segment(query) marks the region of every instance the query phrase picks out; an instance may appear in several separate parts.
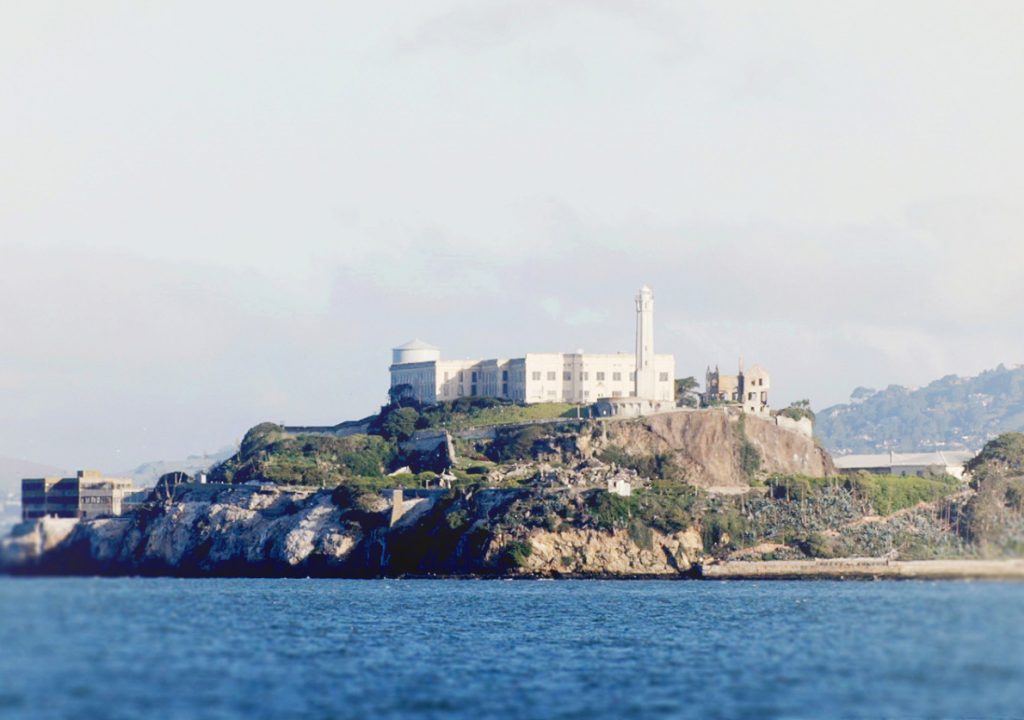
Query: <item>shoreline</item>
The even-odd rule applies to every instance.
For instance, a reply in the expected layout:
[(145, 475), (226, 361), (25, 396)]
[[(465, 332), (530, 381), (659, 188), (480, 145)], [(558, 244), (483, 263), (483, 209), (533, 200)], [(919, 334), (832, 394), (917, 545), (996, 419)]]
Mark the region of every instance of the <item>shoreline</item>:
[(780, 561), (726, 561), (695, 565), (688, 571), (676, 574), (570, 574), (548, 575), (518, 574), (400, 575), (349, 575), (315, 572), (309, 574), (266, 571), (213, 573), (208, 574), (159, 572), (64, 572), (40, 566), (0, 569), (0, 577), (118, 577), (204, 579), (246, 578), (279, 579), (412, 580), (535, 580), (653, 580), (676, 581), (784, 580), (983, 580), (1024, 581), (1024, 559), (985, 560), (971, 559), (904, 561), (864, 557), (858, 558), (817, 559)]
[(727, 561), (700, 566), (699, 577), (706, 580), (735, 580), (851, 579), (868, 579), (873, 580), (892, 579), (953, 580), (986, 579), (997, 580), (1024, 580), (1024, 559), (992, 560), (940, 560), (904, 561), (881, 558), (837, 558), (782, 561)]

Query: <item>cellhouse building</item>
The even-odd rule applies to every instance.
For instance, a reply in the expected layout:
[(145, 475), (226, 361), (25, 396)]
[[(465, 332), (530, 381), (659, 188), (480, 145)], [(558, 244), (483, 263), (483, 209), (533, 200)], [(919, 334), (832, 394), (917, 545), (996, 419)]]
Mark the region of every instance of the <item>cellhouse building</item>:
[(652, 289), (645, 285), (636, 296), (636, 345), (634, 353), (526, 353), (523, 357), (461, 360), (443, 360), (439, 348), (417, 339), (394, 348), (390, 372), (392, 396), (406, 396), (423, 403), (451, 401), (463, 397), (496, 397), (527, 403), (553, 402), (593, 403), (601, 399), (636, 398), (657, 403), (674, 403), (675, 358), (672, 354), (654, 354), (654, 301)]

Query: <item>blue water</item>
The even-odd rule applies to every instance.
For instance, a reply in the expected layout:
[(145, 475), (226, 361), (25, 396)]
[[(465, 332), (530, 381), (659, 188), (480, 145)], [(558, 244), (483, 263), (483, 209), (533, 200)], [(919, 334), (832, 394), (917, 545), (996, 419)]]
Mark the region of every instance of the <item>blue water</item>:
[(474, 718), (773, 718), (1024, 718), (1024, 584), (891, 582), (801, 582), (424, 581), (96, 579), (0, 579), (0, 718)]

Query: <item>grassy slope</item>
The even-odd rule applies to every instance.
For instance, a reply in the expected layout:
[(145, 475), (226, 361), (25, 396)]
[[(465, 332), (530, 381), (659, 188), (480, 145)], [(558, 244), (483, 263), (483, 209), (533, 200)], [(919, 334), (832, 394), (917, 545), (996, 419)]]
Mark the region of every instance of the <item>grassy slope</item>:
[(465, 429), (477, 427), (488, 427), (506, 424), (512, 424), (575, 417), (577, 406), (569, 403), (542, 403), (524, 406), (512, 405), (479, 409), (475, 409), (469, 413), (456, 415), (446, 426), (452, 429)]

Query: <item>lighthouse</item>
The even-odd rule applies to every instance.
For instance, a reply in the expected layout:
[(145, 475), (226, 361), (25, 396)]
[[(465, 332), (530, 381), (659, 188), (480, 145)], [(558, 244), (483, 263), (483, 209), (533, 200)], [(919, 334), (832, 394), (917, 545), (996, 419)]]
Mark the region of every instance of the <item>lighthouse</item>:
[(653, 291), (645, 284), (639, 291), (636, 297), (636, 359), (635, 382), (635, 397), (645, 399), (654, 399), (657, 395), (656, 378), (654, 360), (654, 321), (653, 317), (654, 307)]

